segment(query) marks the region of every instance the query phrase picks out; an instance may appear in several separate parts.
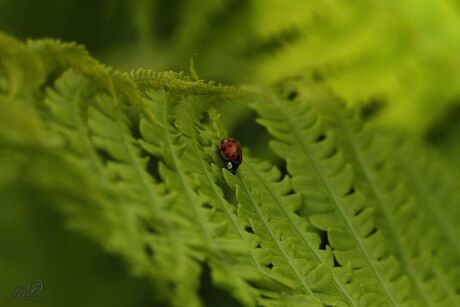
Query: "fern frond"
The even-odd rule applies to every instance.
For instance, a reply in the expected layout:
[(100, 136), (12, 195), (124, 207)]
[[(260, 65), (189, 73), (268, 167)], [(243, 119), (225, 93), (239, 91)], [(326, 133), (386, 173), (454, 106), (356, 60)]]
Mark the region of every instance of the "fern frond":
[[(157, 157), (141, 157), (141, 151), (138, 140), (134, 139), (132, 135), (132, 129), (137, 129), (122, 110), (127, 104), (123, 102), (122, 96), (105, 95), (97, 97), (97, 109), (90, 107), (89, 112), (89, 124), (94, 135), (93, 140), (99, 150), (104, 150), (112, 157), (113, 161), (109, 161), (107, 165), (113, 175), (119, 182), (118, 189), (131, 198), (133, 203), (130, 210), (134, 220), (139, 219), (147, 223), (140, 231), (139, 247), (137, 252), (153, 262), (148, 265), (147, 272), (151, 272), (156, 267), (155, 271), (154, 276), (161, 272), (160, 277), (166, 280), (160, 282), (169, 288), (174, 287), (173, 293), (168, 294), (168, 299), (178, 300), (175, 305), (181, 305), (183, 301), (188, 299), (191, 305), (199, 306), (199, 300), (196, 296), (197, 279), (200, 272), (199, 265), (193, 260), (194, 254), (189, 245), (195, 245), (195, 238), (182, 231), (177, 231), (190, 223), (190, 222), (170, 212), (170, 208), (180, 200), (177, 190), (167, 191), (164, 186), (158, 186), (147, 171), (148, 160)], [(178, 270), (174, 267), (179, 263), (183, 264)], [(184, 283), (184, 279), (189, 280)]]
[[(380, 137), (376, 138), (370, 129), (361, 123), (356, 112), (346, 109), (343, 103), (325, 94), (325, 100), (318, 102), (311, 101), (322, 114), (323, 118), (330, 117), (329, 121), (331, 129), (335, 129), (339, 142), (348, 154), (348, 160), (353, 164), (357, 174), (357, 185), (375, 205), (379, 213), (377, 221), (385, 236), (392, 242), (391, 247), (402, 263), (403, 269), (412, 281), (419, 296), (424, 299), (426, 304), (436, 306), (444, 304), (448, 306), (457, 304), (458, 298), (454, 298), (456, 277), (451, 279), (451, 285), (442, 281), (449, 267), (459, 259), (458, 244), (452, 231), (446, 223), (440, 219), (439, 213), (433, 210), (433, 205), (440, 204), (447, 206), (449, 198), (451, 204), (455, 203), (455, 199), (448, 189), (443, 190), (441, 194), (431, 193), (417, 196), (417, 191), (429, 191), (428, 184), (434, 177), (438, 181), (444, 177), (435, 173), (423, 180), (413, 180), (420, 177), (411, 176), (415, 169), (443, 169), (438, 165), (434, 166), (426, 159), (411, 171), (398, 164), (405, 159), (411, 159), (411, 163), (405, 163), (406, 167), (410, 165), (418, 165), (414, 162), (423, 156), (421, 147), (417, 150), (419, 158), (414, 160), (413, 147), (408, 140), (396, 144), (380, 130)], [(447, 240), (452, 249), (441, 252), (446, 245), (440, 246), (439, 243)], [(450, 276), (459, 275), (454, 268), (449, 271)], [(446, 238), (436, 237), (439, 230)], [(443, 195), (446, 199), (438, 199), (435, 195)], [(450, 185), (446, 183), (438, 185), (446, 188)], [(421, 189), (420, 185), (427, 185), (426, 189)], [(435, 251), (436, 256), (431, 255), (430, 250)], [(414, 240), (415, 232), (420, 239)], [(300, 96), (306, 93), (302, 90)], [(439, 270), (446, 272), (439, 274)], [(440, 296), (442, 292), (446, 293)]]
[(75, 71), (78, 68), (85, 69), (89, 69), (94, 67), (100, 65), (98, 61), (91, 57), (85, 47), (74, 42), (63, 42), (57, 39), (44, 38), (46, 39), (30, 40), (27, 41), (27, 45), (30, 50), (39, 54), (44, 62), (49, 74), (56, 70), (62, 72), (69, 68), (73, 68)]
[[(452, 306), (459, 305), (460, 247), (457, 238), (459, 213), (456, 176), (443, 171), (440, 159), (401, 139), (364, 125), (355, 111), (347, 108), (322, 85), (299, 79), (284, 82), (277, 88), (271, 88), (262, 94), (188, 77), (181, 73), (140, 70), (130, 74), (119, 72), (98, 63), (80, 46), (52, 40), (29, 41), (26, 45), (0, 34), (0, 194), (7, 190), (20, 195), (23, 186), (43, 203), (50, 203), (62, 209), (70, 227), (89, 236), (107, 251), (122, 256), (133, 275), (145, 277), (152, 285), (156, 300), (172, 306), (202, 306), (207, 303), (202, 293), (206, 287), (216, 287), (244, 306)], [(260, 116), (259, 120), (275, 139), (270, 145), (287, 165), (287, 174), (268, 162), (252, 156), (247, 148), (236, 176), (224, 169), (217, 145), (226, 135), (217, 106), (225, 101), (244, 107), (249, 100)], [(209, 7), (211, 14), (227, 1)]]
[[(54, 89), (48, 89), (46, 95), (44, 102), (48, 119), (47, 124), (50, 130), (60, 137), (62, 145), (66, 151), (67, 158), (80, 168), (87, 171), (92, 170), (96, 179), (93, 183), (104, 193), (110, 192), (110, 182), (109, 177), (105, 170), (103, 163), (90, 139), (89, 130), (86, 121), (85, 111), (87, 108), (87, 103), (94, 94), (94, 88), (91, 88), (91, 82), (84, 77), (69, 71), (56, 81)], [(101, 226), (101, 229), (93, 228), (84, 229), (90, 231), (96, 230), (95, 236), (104, 236), (106, 230)], [(101, 225), (106, 225), (101, 220), (105, 215), (101, 213), (100, 219)], [(115, 203), (120, 201), (116, 196), (113, 200)], [(106, 208), (107, 212), (110, 217), (110, 211)], [(77, 220), (75, 225), (79, 225)]]
[[(102, 196), (97, 208), (74, 206), (68, 209), (72, 217), (71, 221), (75, 227), (91, 234), (109, 250), (122, 255), (129, 262), (134, 273), (154, 279), (158, 285), (159, 296), (167, 296), (169, 286), (178, 284), (187, 274), (198, 271), (198, 266), (186, 256), (188, 250), (183, 245), (181, 240), (176, 240), (171, 244), (171, 233), (166, 230), (176, 223), (161, 208), (168, 205), (174, 200), (172, 195), (165, 194), (161, 187), (157, 185), (146, 171), (147, 159), (141, 157), (140, 149), (136, 146), (130, 130), (131, 124), (123, 110), (125, 104), (116, 97), (91, 91), (92, 80), (70, 71), (56, 81), (56, 90), (49, 90), (46, 100), (52, 120), (50, 122), (51, 128), (62, 136), (67, 145), (72, 161), (93, 174), (93, 184)], [(178, 263), (184, 266), (173, 275), (170, 270)], [(158, 268), (154, 269), (155, 263)]]
[(129, 74), (141, 91), (145, 91), (149, 89), (165, 90), (180, 94), (195, 95), (212, 95), (231, 96), (235, 98), (239, 96), (249, 96), (250, 93), (235, 87), (226, 85), (218, 84), (212, 81), (208, 82), (201, 80), (193, 80), (182, 72), (178, 73), (172, 71), (162, 72), (157, 72), (145, 69), (138, 69), (137, 71), (133, 71)]
[[(312, 228), (304, 218), (298, 216), (296, 212), (302, 205), (302, 194), (293, 193), (289, 177), (281, 178), (281, 174), (277, 168), (272, 166), (267, 162), (258, 161), (246, 155), (244, 165), (239, 172), (240, 180), (235, 180), (230, 175), (226, 178), (236, 187), (240, 197), (239, 211), (242, 217), (247, 220), (254, 233), (260, 237), (260, 256), (262, 263), (266, 266), (271, 264), (270, 274), (275, 278), (280, 275), (287, 275), (293, 277), (291, 273), (279, 274), (284, 271), (299, 271), (299, 277), (291, 280), (296, 286), (297, 290), (313, 296), (319, 298), (323, 304), (342, 306), (358, 306), (358, 302), (353, 298), (352, 289), (347, 289), (345, 285), (351, 277), (351, 268), (333, 272), (333, 257), (330, 249), (320, 249), (320, 239), (317, 233), (313, 232)], [(266, 254), (276, 255), (280, 252), (271, 250), (277, 246), (282, 253), (274, 259)], [(304, 283), (309, 288), (302, 291), (299, 282)]]
[(460, 209), (457, 204), (459, 196), (451, 192), (456, 190), (460, 183), (454, 173), (452, 173), (439, 155), (430, 148), (422, 146), (422, 144), (411, 141), (406, 137), (401, 137), (397, 138), (393, 137), (386, 132), (386, 138), (390, 139), (391, 145), (402, 149), (396, 152), (393, 152), (392, 157), (396, 159), (397, 168), (401, 167), (405, 170), (403, 173), (409, 175), (404, 179), (408, 180), (411, 190), (417, 193), (419, 201), (423, 204), (428, 213), (428, 216), (436, 221), (442, 231), (449, 239), (449, 244), (456, 250), (457, 256), (460, 256), (460, 243), (455, 238), (460, 229), (459, 225), (456, 221), (460, 216)]
[(39, 57), (44, 66), (48, 78), (49, 86), (57, 78), (68, 69), (72, 69), (76, 72), (92, 77), (93, 81), (101, 84), (106, 87), (109, 80), (107, 76), (107, 72), (103, 65), (89, 55), (88, 51), (83, 46), (73, 42), (61, 42), (61, 40), (45, 38), (47, 39), (29, 40), (26, 43), (27, 47)]
[(46, 76), (44, 66), (37, 55), (30, 51), (24, 44), (9, 36), (0, 32), (0, 95), (7, 96), (12, 99), (19, 98), (33, 99), (42, 83), (45, 81)]
[[(426, 218), (432, 214), (425, 215), (419, 206), (420, 202), (409, 192), (415, 189), (403, 184), (405, 180), (403, 175), (409, 172), (401, 172), (401, 167), (395, 167), (395, 159), (389, 153), (402, 146), (395, 146), (386, 138), (375, 138), (371, 130), (360, 121), (358, 113), (347, 109), (343, 103), (329, 93), (323, 86), (306, 82), (298, 82), (296, 87), (291, 83), (292, 89), (284, 89), (290, 91), (295, 90), (301, 99), (307, 99), (322, 119), (324, 124), (331, 130), (341, 151), (345, 153), (347, 159), (356, 173), (353, 188), (360, 191), (377, 210), (376, 226), (391, 243), (389, 247), (392, 253), (396, 255), (402, 264), (402, 269), (410, 279), (418, 296), (423, 299), (426, 305), (437, 306), (445, 302), (447, 306), (455, 303), (447, 295), (439, 296), (443, 291), (447, 294), (452, 292), (452, 287), (440, 287), (443, 283), (439, 278), (426, 276), (434, 276), (435, 267), (426, 265), (435, 261), (428, 251), (430, 245), (438, 241), (432, 237), (433, 225)], [(414, 240), (415, 233), (424, 240)]]
[[(217, 120), (215, 111), (209, 111), (209, 124), (194, 123), (190, 120), (197, 111), (207, 109), (207, 105), (188, 98), (178, 104), (177, 113), (178, 117), (177, 126), (185, 135), (184, 144), (190, 143), (188, 148), (194, 148), (193, 152), (183, 154), (190, 157), (184, 159), (198, 178), (203, 177), (197, 174), (204, 174), (207, 180), (198, 180), (202, 183), (201, 188), (211, 199), (217, 196), (220, 201), (214, 209), (213, 217), (221, 210), (229, 220), (232, 232), (227, 234), (235, 238), (227, 243), (231, 244), (236, 238), (245, 240), (249, 249), (250, 262), (258, 271), (287, 286), (296, 289), (296, 280), (288, 280), (280, 273), (282, 269), (266, 269), (269, 265), (268, 260), (277, 251), (272, 249), (268, 243), (262, 243), (265, 235), (259, 236), (259, 229), (252, 226), (253, 222), (245, 217), (241, 221), (241, 215), (236, 216), (235, 208), (223, 199), (219, 190), (213, 180), (211, 174), (215, 176), (220, 173), (220, 167), (215, 167), (212, 163), (221, 163), (220, 158), (216, 158), (215, 150), (216, 146), (225, 135)], [(270, 169), (269, 163), (261, 163), (250, 159), (245, 155), (245, 168), (249, 167), (248, 163), (254, 165), (250, 177), (252, 181), (248, 180), (246, 184), (254, 187), (251, 195), (266, 194), (263, 196), (271, 196), (274, 201), (265, 201), (263, 205), (268, 208), (259, 218), (271, 220), (271, 216), (275, 216), (279, 209), (287, 217), (281, 221), (270, 221), (268, 227), (278, 234), (275, 241), (282, 235), (286, 245), (286, 253), (295, 246), (298, 247), (295, 255), (291, 255), (300, 263), (294, 268), (303, 272), (301, 279), (311, 287), (323, 301), (338, 306), (345, 305), (347, 298), (343, 298), (333, 285), (329, 289), (330, 273), (323, 262), (323, 266), (316, 262), (317, 258), (322, 259), (317, 250), (318, 238), (314, 233), (307, 234), (305, 230), (308, 226), (291, 214), (301, 202), (300, 195), (284, 196), (291, 188), (288, 179), (278, 183), (279, 178), (276, 169)], [(275, 295), (272, 288), (272, 298), (265, 303), (276, 304), (281, 300), (286, 304), (297, 296), (291, 293), (285, 297)], [(291, 227), (299, 232), (301, 238), (290, 234)], [(314, 298), (303, 295), (298, 296), (315, 303)], [(207, 155), (200, 158), (201, 150), (207, 151)], [(233, 181), (233, 175), (227, 174), (227, 180)], [(254, 186), (256, 180), (262, 180), (258, 187)], [(284, 210), (285, 205), (290, 208)], [(226, 251), (231, 252), (227, 246)]]
[[(179, 131), (183, 134), (181, 138), (183, 143), (188, 145), (189, 151), (184, 152), (184, 159), (187, 163), (185, 167), (198, 183), (198, 192), (202, 197), (207, 199), (207, 216), (210, 221), (225, 221), (225, 227), (220, 227), (219, 237), (214, 238), (220, 250), (231, 256), (230, 263), (240, 263), (236, 268), (231, 270), (236, 272), (230, 275), (234, 283), (238, 285), (238, 277), (252, 284), (251, 289), (245, 289), (249, 285), (243, 285), (239, 291), (250, 292), (257, 302), (270, 292), (272, 297), (283, 287), (270, 280), (258, 261), (254, 245), (256, 240), (252, 234), (244, 230), (244, 225), (237, 216), (235, 206), (227, 200), (217, 183), (222, 181), (220, 157), (216, 155), (216, 146), (223, 137), (223, 131), (219, 126), (218, 113), (211, 107), (212, 103), (200, 101), (197, 97), (192, 96), (181, 100), (176, 107), (177, 120), (176, 125)], [(215, 268), (215, 282), (227, 288), (231, 288), (229, 277), (220, 273), (219, 269)], [(246, 299), (241, 299), (242, 302), (252, 305), (253, 303)], [(252, 288), (257, 285), (262, 288)]]
[(416, 209), (423, 220), (422, 229), (428, 239), (419, 240), (419, 249), (430, 256), (426, 263), (430, 263), (429, 267), (433, 270), (434, 279), (440, 281), (432, 286), (443, 285), (443, 293), (439, 301), (446, 301), (446, 306), (460, 304), (459, 288), (460, 269), (455, 265), (460, 257), (460, 248), (457, 236), (459, 229), (457, 220), (460, 216), (460, 211), (458, 207), (459, 199), (458, 195), (452, 192), (457, 190), (458, 184), (456, 177), (451, 175), (437, 155), (429, 150), (404, 138), (396, 139), (386, 136), (391, 140), (390, 144), (399, 150), (392, 151), (391, 158), (395, 159), (394, 169), (399, 173), (402, 181), (407, 185), (407, 189), (411, 191), (417, 205)]
[[(150, 91), (145, 102), (146, 107), (145, 116), (141, 119), (140, 131), (143, 138), (140, 142), (146, 150), (162, 159), (159, 165), (159, 173), (165, 181), (166, 188), (172, 191), (184, 191), (178, 195), (174, 205), (169, 208), (187, 222), (181, 230), (191, 243), (199, 260), (208, 259), (212, 272), (213, 281), (217, 286), (229, 289), (243, 304), (250, 306), (254, 304), (255, 298), (254, 289), (244, 280), (254, 275), (249, 262), (247, 242), (243, 241), (241, 228), (232, 211), (231, 205), (226, 202), (221, 191), (215, 183), (216, 169), (204, 164), (203, 159), (209, 159), (209, 152), (203, 152), (197, 148), (199, 140), (195, 132), (197, 121), (197, 111), (202, 109), (199, 105), (201, 101), (195, 102), (198, 104), (192, 113), (180, 111), (178, 113), (177, 125), (182, 128), (181, 132), (173, 127), (174, 121), (173, 111), (176, 105), (184, 110), (190, 109), (189, 101), (182, 101), (176, 96), (170, 95), (163, 91), (154, 92)], [(207, 138), (208, 146), (213, 145)], [(231, 267), (230, 263), (239, 263)], [(185, 150), (186, 146), (190, 149)]]
[[(277, 140), (271, 144), (274, 151), (287, 161), (288, 171), (292, 176), (294, 191), (304, 194), (306, 206), (306, 214), (314, 226), (323, 231), (327, 231), (328, 239), (339, 266), (344, 266), (350, 262), (354, 272), (352, 282), (364, 284), (367, 294), (361, 298), (369, 304), (373, 303), (383, 305), (415, 304), (411, 282), (401, 270), (400, 262), (391, 252), (376, 221), (375, 208), (367, 200), (364, 192), (356, 187), (356, 171), (347, 159), (346, 153), (337, 141), (336, 133), (325, 125), (324, 120), (311, 100), (321, 100), (322, 95), (292, 99), (274, 98), (253, 105), (261, 117), (260, 121)], [(374, 293), (377, 297), (369, 301), (368, 293)]]

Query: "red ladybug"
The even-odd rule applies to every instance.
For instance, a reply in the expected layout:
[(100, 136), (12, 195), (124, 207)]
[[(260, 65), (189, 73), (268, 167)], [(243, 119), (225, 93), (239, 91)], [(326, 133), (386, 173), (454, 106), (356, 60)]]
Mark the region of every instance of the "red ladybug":
[(236, 170), (242, 162), (242, 152), (240, 144), (234, 139), (230, 138), (226, 138), (221, 141), (220, 146), (220, 153), (223, 159), (227, 161), (227, 169), (234, 174), (236, 174)]

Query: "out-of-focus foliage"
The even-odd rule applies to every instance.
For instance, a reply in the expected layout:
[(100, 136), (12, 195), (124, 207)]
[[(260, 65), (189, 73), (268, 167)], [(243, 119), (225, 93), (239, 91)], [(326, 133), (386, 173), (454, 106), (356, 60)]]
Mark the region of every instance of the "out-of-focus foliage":
[(195, 0), (75, 1), (58, 2), (54, 1), (3, 0), (0, 4), (2, 15), (0, 27), (23, 38), (49, 36), (81, 42), (106, 62), (122, 69), (145, 67), (161, 70), (182, 70), (187, 69), (190, 57), (195, 56), (199, 73), (203, 78), (233, 83), (253, 83), (270, 82), (307, 71), (314, 71), (348, 102), (363, 105), (376, 103), (383, 107), (377, 118), (382, 124), (403, 126), (423, 135), (432, 128), (434, 122), (441, 120), (452, 104), (458, 104), (460, 67), (458, 56), (460, 52), (460, 10), (457, 0), (428, 1), (345, 1), (341, 0), (312, 2), (293, 0), (286, 1), (270, 0), (219, 0), (215, 1)]
[[(287, 76), (313, 71), (316, 77), (324, 80), (348, 103), (358, 105), (376, 121), (384, 125), (411, 130), (423, 138), (427, 135), (439, 135), (436, 129), (460, 120), (458, 115), (447, 120), (446, 114), (458, 107), (460, 66), (458, 60), (460, 45), (460, 8), (455, 0), (429, 1), (322, 1), (314, 3), (295, 0), (280, 1), (274, 0), (219, 0), (215, 1), (193, 0), (143, 0), (123, 1), (117, 0), (83, 1), (69, 0), (64, 3), (54, 1), (2, 0), (0, 4), (0, 28), (21, 38), (53, 37), (82, 43), (95, 55), (114, 67), (127, 70), (143, 67), (158, 71), (169, 70), (179, 71), (188, 69), (190, 58), (194, 56), (197, 70), (202, 78), (234, 84), (248, 83), (259, 84), (279, 80)], [(226, 126), (239, 134), (234, 128), (253, 129), (245, 119), (255, 116), (239, 107), (226, 107), (223, 113), (230, 114), (223, 119)], [(452, 145), (442, 143), (444, 147), (452, 149)]]
[[(458, 1), (401, 1), (199, 0), (76, 0), (60, 1), (0, 0), (0, 30), (22, 39), (25, 43), (0, 34), (0, 190), (1, 208), (0, 235), (0, 299), (8, 297), (13, 287), (39, 279), (45, 281), (46, 306), (144, 306), (159, 302), (168, 305), (282, 305), (372, 305), (455, 306), (459, 304), (459, 264), (460, 114), (460, 7)], [(236, 178), (221, 170), (222, 162), (215, 152), (220, 137), (235, 136), (245, 147), (244, 161)], [(114, 68), (133, 72), (124, 74), (100, 64), (95, 57)], [(85, 44), (62, 43), (44, 36)], [(190, 70), (190, 76), (174, 72)], [(231, 85), (227, 87), (201, 78)]]
[[(124, 74), (99, 63), (79, 45), (49, 39), (21, 42), (1, 33), (0, 44), (0, 197), (4, 201), (2, 230), (10, 235), (0, 243), (11, 247), (0, 259), (8, 274), (0, 280), (3, 288), (23, 282), (23, 278), (42, 278), (50, 281), (47, 303), (51, 305), (128, 306), (158, 303), (173, 306), (392, 306), (457, 306), (460, 302), (460, 267), (458, 175), (425, 145), (416, 145), (401, 133), (376, 129), (361, 119), (363, 113), (356, 107), (347, 107), (315, 74), (281, 80), (276, 85), (247, 89), (201, 81), (192, 67), (191, 78), (182, 73), (141, 70)], [(226, 170), (217, 150), (220, 140), (227, 136), (218, 107), (224, 104), (255, 109), (258, 121), (269, 133), (253, 143), (265, 145), (268, 138), (281, 170), (246, 147), (242, 164), (236, 176)], [(65, 295), (65, 261), (77, 261), (67, 268), (74, 272), (71, 288), (84, 294)], [(56, 219), (65, 218), (67, 227), (91, 239), (91, 243), (68, 233)], [(121, 257), (132, 277), (128, 277), (117, 259), (102, 255), (95, 245), (109, 253)], [(19, 268), (25, 257), (34, 257), (33, 262)], [(105, 265), (95, 266), (94, 261), (110, 261)], [(32, 245), (17, 245), (21, 238)]]

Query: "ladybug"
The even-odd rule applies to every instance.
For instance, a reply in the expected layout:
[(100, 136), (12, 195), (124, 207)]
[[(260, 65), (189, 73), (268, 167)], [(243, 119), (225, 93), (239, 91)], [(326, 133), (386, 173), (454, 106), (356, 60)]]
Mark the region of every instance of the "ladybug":
[(221, 141), (220, 146), (220, 153), (223, 159), (227, 161), (227, 168), (232, 174), (236, 174), (237, 169), (242, 162), (242, 152), (240, 144), (234, 139), (230, 138), (226, 138)]

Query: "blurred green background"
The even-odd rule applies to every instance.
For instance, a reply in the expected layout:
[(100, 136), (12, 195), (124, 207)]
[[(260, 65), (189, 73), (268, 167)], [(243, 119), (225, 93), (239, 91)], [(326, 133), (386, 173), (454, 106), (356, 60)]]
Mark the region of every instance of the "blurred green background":
[(21, 39), (49, 37), (81, 43), (100, 61), (121, 70), (131, 70), (141, 67), (162, 70), (188, 71), (192, 56), (200, 78), (232, 84), (266, 84), (309, 71), (323, 79), (341, 96), (350, 103), (365, 106), (376, 102), (383, 107), (376, 119), (383, 124), (402, 127), (424, 136), (433, 134), (450, 110), (459, 106), (460, 38), (460, 10), (457, 0), (425, 1), (406, 0), (373, 2), (360, 0), (351, 2), (336, 0), (313, 3), (297, 0), (214, 0), (149, 0), (59, 1), (1, 0), (0, 4), (1, 14), (0, 29)]
[[(308, 74), (329, 84), (336, 95), (361, 108), (364, 118), (393, 129), (404, 130), (439, 150), (447, 162), (458, 166), (460, 117), (460, 2), (452, 0), (327, 1), (275, 0), (132, 0), (70, 0), (64, 1), (0, 0), (0, 30), (21, 39), (50, 37), (82, 44), (100, 61), (121, 70), (129, 71), (141, 67), (157, 70), (189, 71), (191, 57), (200, 78), (236, 85), (256, 85), (271, 84), (289, 77)], [(40, 203), (29, 203), (6, 189), (2, 198), (3, 215), (1, 213), (0, 299), (6, 298), (14, 287), (39, 279), (45, 283), (45, 296), (58, 302), (66, 302), (66, 306), (145, 306), (153, 304), (151, 289), (146, 281), (131, 277), (120, 259), (107, 255), (94, 244), (67, 229), (60, 214)], [(223, 105), (222, 118), (230, 134), (251, 147), (260, 156), (272, 157), (265, 151), (267, 136), (254, 122), (254, 114), (243, 105)], [(31, 193), (25, 184), (23, 194)]]

